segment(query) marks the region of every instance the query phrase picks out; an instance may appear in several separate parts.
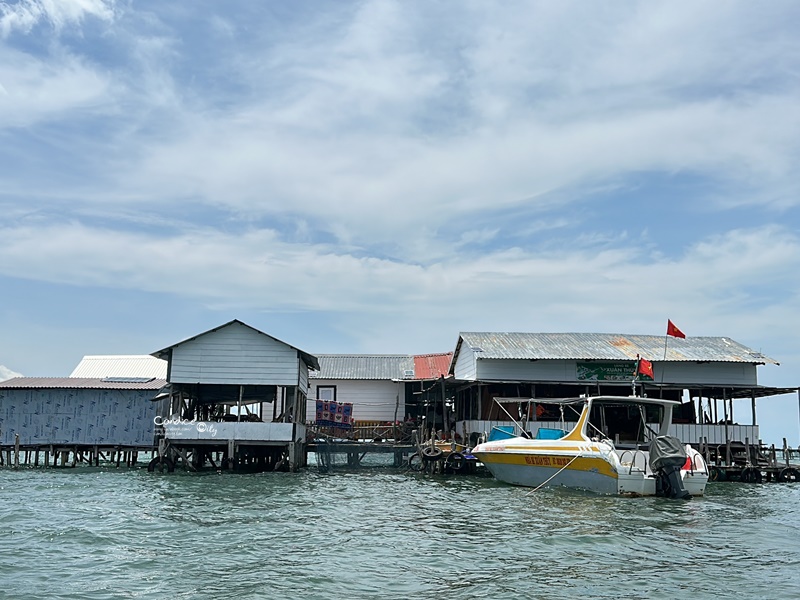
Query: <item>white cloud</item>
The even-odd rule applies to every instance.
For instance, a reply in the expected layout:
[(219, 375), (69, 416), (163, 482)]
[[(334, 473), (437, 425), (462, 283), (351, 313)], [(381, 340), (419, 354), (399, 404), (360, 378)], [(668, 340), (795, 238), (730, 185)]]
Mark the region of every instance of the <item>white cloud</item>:
[[(622, 6), (567, 2), (467, 2), (454, 4), (393, 2), (323, 3), (286, 18), (267, 5), (208, 3), (205, 7), (127, 3), (41, 1), (2, 5), (0, 16), (0, 129), (6, 150), (0, 149), (3, 215), (0, 274), (67, 285), (170, 294), (220, 310), (321, 311), (337, 315), (337, 324), (366, 351), (437, 350), (460, 329), (658, 332), (668, 316), (691, 332), (771, 342), (765, 352), (794, 353), (800, 255), (794, 212), (800, 197), (795, 166), (800, 158), (800, 86), (796, 77), (800, 39), (789, 25), (799, 14), (793, 3), (638, 3)], [(627, 220), (594, 222), (582, 212), (601, 215), (640, 175), (649, 173), (697, 179), (703, 192), (684, 203), (704, 210), (683, 219), (691, 242), (655, 242)], [(39, 23), (63, 35), (43, 47), (16, 42)]]
[(155, 236), (91, 228), (77, 224), (7, 228), (0, 231), (4, 241), (0, 254), (3, 275), (76, 285), (142, 290), (201, 299), (209, 304), (254, 309), (350, 312), (377, 317), (423, 308), (428, 317), (450, 313), (457, 306), (457, 316), (479, 315), (528, 329), (544, 317), (546, 322), (596, 330), (599, 322), (628, 331), (633, 323), (646, 323), (655, 315), (668, 315), (677, 305), (685, 308), (687, 321), (699, 323), (706, 331), (735, 319), (751, 320), (755, 327), (769, 327), (770, 312), (796, 308), (800, 288), (793, 277), (800, 265), (800, 241), (794, 233), (778, 226), (734, 231), (698, 242), (676, 260), (651, 255), (634, 241), (626, 247), (608, 247), (599, 242), (546, 251), (514, 249), (495, 251), (464, 252), (427, 264), (361, 256), (322, 244), (285, 243), (269, 229), (226, 234), (213, 229), (198, 229), (180, 234)]
[(36, 25), (42, 22), (50, 24), (57, 32), (69, 25), (79, 24), (88, 17), (93, 17), (108, 21), (113, 19), (115, 0), (21, 0), (13, 4), (4, 2), (0, 7), (0, 35), (7, 36), (13, 31), (28, 33)]
[(0, 381), (6, 381), (6, 380), (18, 377), (22, 377), (23, 375), (12, 370), (8, 368), (3, 365), (0, 365)]
[(0, 94), (0, 129), (29, 127), (43, 120), (57, 119), (75, 110), (94, 111), (108, 111), (110, 81), (106, 77), (74, 56), (62, 55), (57, 60), (45, 62), (18, 51), (6, 50), (0, 59), (0, 77), (4, 93)]

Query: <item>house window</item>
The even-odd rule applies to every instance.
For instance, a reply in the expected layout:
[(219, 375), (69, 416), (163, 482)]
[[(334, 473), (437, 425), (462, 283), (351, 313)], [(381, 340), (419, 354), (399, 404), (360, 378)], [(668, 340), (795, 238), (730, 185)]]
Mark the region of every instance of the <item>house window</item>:
[(336, 386), (317, 386), (317, 399), (325, 401), (336, 401)]

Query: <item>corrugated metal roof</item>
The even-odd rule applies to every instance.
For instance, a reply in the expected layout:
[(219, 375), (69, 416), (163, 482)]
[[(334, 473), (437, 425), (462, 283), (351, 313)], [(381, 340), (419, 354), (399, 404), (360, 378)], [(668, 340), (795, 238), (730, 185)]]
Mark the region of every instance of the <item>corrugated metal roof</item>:
[(508, 333), (462, 332), (458, 343), (459, 350), (464, 345), (475, 350), (478, 358), (491, 359), (606, 359), (610, 360), (635, 359), (637, 354), (650, 360), (683, 361), (738, 362), (761, 364), (779, 364), (778, 362), (729, 338), (723, 337), (688, 337), (684, 339), (669, 337), (666, 342), (666, 358), (665, 356), (665, 336), (586, 333)]
[(441, 376), (446, 376), (448, 371), (453, 354), (451, 351), (447, 353), (419, 355), (414, 355), (415, 375), (415, 379), (424, 380), (437, 379)]
[(320, 365), (320, 370), (316, 372), (310, 372), (310, 379), (345, 379), (370, 380), (414, 379), (414, 363), (413, 356), (407, 355), (323, 355), (316, 355)]
[(0, 382), (0, 388), (9, 389), (108, 389), (131, 390), (160, 390), (166, 383), (165, 379), (154, 378), (144, 382), (122, 381), (107, 381), (102, 378), (50, 377), (19, 377)]
[(148, 355), (86, 355), (71, 373), (70, 377), (94, 378), (117, 377), (150, 377), (166, 379), (168, 363), (164, 360)]

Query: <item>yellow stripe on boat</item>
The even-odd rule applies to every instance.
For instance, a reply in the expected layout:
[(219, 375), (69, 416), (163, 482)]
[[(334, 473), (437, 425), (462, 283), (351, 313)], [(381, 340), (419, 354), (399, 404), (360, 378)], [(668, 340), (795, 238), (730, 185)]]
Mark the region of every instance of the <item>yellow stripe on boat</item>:
[(535, 455), (513, 452), (505, 452), (503, 453), (480, 453), (479, 459), (485, 464), (501, 464), (539, 467), (557, 469), (565, 468), (569, 470), (592, 472), (616, 478), (617, 474), (609, 463), (601, 457), (587, 456), (582, 456), (573, 460), (574, 456), (564, 455)]

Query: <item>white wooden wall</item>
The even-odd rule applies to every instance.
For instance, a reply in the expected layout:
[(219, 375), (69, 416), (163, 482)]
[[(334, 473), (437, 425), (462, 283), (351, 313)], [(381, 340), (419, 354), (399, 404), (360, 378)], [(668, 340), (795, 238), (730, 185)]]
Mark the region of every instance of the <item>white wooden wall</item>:
[(341, 402), (353, 402), (353, 419), (360, 421), (393, 421), (397, 411), (397, 419), (403, 421), (405, 416), (404, 383), (384, 380), (326, 380), (314, 379), (310, 381), (309, 398), (307, 409), (307, 421), (313, 421), (316, 417), (317, 386), (336, 386), (336, 401)]
[(475, 354), (469, 347), (462, 343), (454, 368), (454, 377), (459, 380), (470, 381), (476, 380), (476, 363)]
[(301, 393), (308, 395), (309, 377), (308, 368), (302, 360), (297, 356), (299, 376), (299, 381), (298, 386)]
[[(591, 381), (578, 381), (577, 375), (577, 360), (542, 360), (532, 361), (525, 359), (477, 359), (474, 370), (470, 372), (470, 358), (474, 354), (468, 348), (462, 362), (461, 354), (456, 364), (456, 378), (466, 380), (489, 381), (540, 381), (592, 383)], [(744, 386), (757, 384), (757, 376), (756, 365), (743, 363), (704, 363), (686, 362), (660, 363), (654, 360), (654, 381), (668, 383), (678, 381), (687, 385), (696, 384), (733, 385)], [(631, 379), (633, 376), (633, 360), (631, 360)], [(621, 361), (596, 361), (600, 362), (623, 362)], [(462, 346), (462, 355), (465, 354)]]
[(290, 386), (298, 386), (300, 360), (296, 349), (238, 323), (233, 323), (228, 326), (183, 343), (173, 349), (170, 371), (170, 382), (178, 383), (230, 384), (234, 385), (251, 384)]

